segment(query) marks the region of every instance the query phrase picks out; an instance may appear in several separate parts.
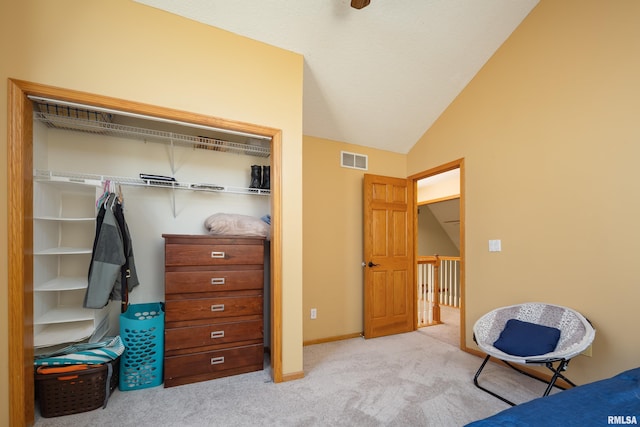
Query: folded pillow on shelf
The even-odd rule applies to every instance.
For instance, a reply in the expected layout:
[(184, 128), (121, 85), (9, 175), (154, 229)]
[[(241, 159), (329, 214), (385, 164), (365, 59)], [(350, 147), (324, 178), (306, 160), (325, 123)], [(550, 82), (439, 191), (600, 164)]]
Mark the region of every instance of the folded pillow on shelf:
[(204, 224), (209, 233), (213, 235), (257, 236), (268, 238), (270, 229), (269, 225), (262, 220), (252, 216), (238, 214), (224, 213), (217, 213), (210, 216), (205, 220)]

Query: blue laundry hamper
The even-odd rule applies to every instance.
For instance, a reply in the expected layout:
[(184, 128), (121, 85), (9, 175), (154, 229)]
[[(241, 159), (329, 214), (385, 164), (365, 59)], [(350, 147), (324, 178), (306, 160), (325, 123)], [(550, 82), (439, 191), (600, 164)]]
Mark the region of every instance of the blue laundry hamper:
[(120, 367), (119, 390), (124, 391), (142, 389), (160, 385), (163, 381), (164, 326), (164, 308), (162, 303), (148, 303), (144, 304), (131, 304), (125, 313), (120, 314), (120, 336), (126, 348), (121, 358)]

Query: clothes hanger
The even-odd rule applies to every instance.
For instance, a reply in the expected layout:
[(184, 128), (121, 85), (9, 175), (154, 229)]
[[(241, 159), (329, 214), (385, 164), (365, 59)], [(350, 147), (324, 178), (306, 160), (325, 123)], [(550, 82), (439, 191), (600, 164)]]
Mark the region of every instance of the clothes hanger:
[(118, 200), (118, 195), (117, 197), (116, 193), (111, 193), (110, 196), (111, 203), (110, 208), (112, 211), (115, 205)]
[(112, 195), (111, 193), (107, 193), (107, 197), (104, 198), (103, 206), (105, 210), (108, 209), (109, 209), (109, 200), (110, 200)]
[(109, 194), (110, 180), (105, 180), (105, 182), (103, 186), (103, 192), (101, 196), (96, 200), (96, 208), (100, 207), (105, 201), (105, 199), (107, 199)]
[(117, 188), (118, 202), (123, 206), (124, 198), (122, 191), (121, 184), (119, 183), (117, 184)]

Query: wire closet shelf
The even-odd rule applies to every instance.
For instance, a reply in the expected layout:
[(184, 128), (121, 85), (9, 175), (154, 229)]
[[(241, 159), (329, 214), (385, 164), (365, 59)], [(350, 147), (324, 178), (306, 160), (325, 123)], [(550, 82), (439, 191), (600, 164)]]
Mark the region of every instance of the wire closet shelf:
[(195, 183), (157, 180), (151, 179), (142, 179), (127, 177), (89, 174), (69, 172), (65, 172), (42, 170), (34, 170), (34, 179), (38, 181), (61, 182), (101, 186), (108, 181), (117, 184), (130, 186), (151, 187), (210, 192), (222, 192), (239, 194), (262, 195), (270, 195), (270, 190), (266, 189), (237, 187), (206, 183)]
[(196, 149), (204, 149), (223, 152), (230, 152), (265, 158), (270, 156), (270, 148), (262, 145), (258, 142), (254, 144), (233, 142), (215, 138), (196, 136), (113, 123), (109, 119), (108, 115), (103, 114), (97, 115), (73, 114), (77, 116), (53, 114), (48, 112), (34, 111), (34, 118), (50, 127), (61, 129), (79, 131), (102, 135), (132, 138), (152, 142), (189, 147)]

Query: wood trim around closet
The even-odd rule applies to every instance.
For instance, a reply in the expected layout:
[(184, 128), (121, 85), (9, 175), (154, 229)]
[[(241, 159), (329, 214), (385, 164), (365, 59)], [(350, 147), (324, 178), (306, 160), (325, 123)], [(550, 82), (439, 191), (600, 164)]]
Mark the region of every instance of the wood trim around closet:
[(282, 382), (282, 268), (281, 173), (282, 137), (281, 130), (177, 110), (13, 79), (8, 80), (8, 252), (9, 362), (9, 424), (18, 427), (32, 425), (34, 421), (33, 322), (33, 154), (33, 113), (29, 95), (49, 98), (214, 127), (272, 137), (271, 154), (272, 239), (271, 244), (271, 305), (272, 313), (271, 362), (273, 382)]
[(32, 131), (33, 125), (32, 110), (24, 92), (18, 85), (10, 81), (8, 89), (8, 276), (8, 300), (9, 322), (8, 334), (9, 362), (9, 425), (21, 426), (34, 424), (33, 328), (33, 265), (32, 186)]
[(281, 165), (282, 153), (282, 131), (278, 132), (272, 136), (271, 153), (271, 204), (272, 208), (271, 221), (271, 246), (270, 250), (271, 256), (270, 281), (271, 317), (271, 326), (270, 353), (273, 380), (277, 383), (284, 381), (282, 370), (282, 303), (283, 299), (282, 290), (282, 217), (281, 209), (282, 203), (282, 191), (281, 187), (282, 181)]

